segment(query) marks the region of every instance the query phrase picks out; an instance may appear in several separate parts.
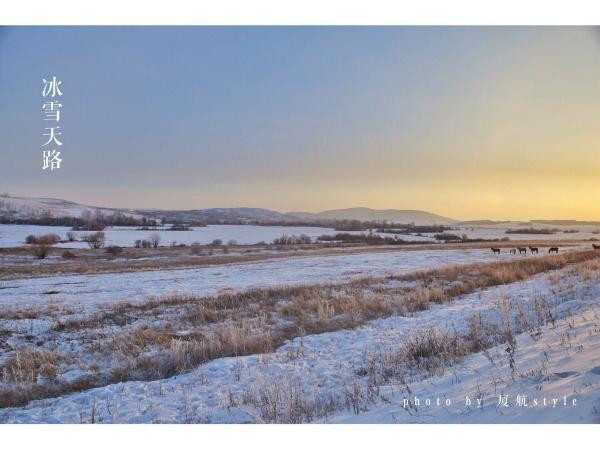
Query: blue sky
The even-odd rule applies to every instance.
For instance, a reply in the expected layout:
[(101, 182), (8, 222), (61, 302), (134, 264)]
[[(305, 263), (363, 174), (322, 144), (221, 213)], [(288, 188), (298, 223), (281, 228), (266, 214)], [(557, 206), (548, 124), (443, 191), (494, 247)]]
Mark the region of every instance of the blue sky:
[[(600, 219), (600, 211), (593, 187), (600, 164), (597, 154), (600, 73), (598, 33), (588, 28), (368, 27), (12, 27), (0, 30), (0, 119), (5, 157), (0, 168), (0, 189), (19, 195), (59, 197), (93, 204), (130, 207), (192, 208), (223, 206), (253, 206), (284, 210), (312, 210), (356, 206), (424, 209), (459, 218), (544, 216)], [(62, 82), (63, 167), (52, 174), (41, 170), (43, 135), (41, 79), (56, 75)]]

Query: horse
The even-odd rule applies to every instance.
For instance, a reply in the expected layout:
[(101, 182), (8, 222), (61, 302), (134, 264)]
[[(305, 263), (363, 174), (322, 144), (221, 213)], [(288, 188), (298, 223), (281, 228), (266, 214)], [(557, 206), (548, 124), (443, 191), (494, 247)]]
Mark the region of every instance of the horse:
[(553, 253), (553, 252), (557, 254), (558, 254), (559, 250), (559, 248), (557, 247), (550, 247), (548, 253)]
[(600, 250), (600, 245), (598, 244), (591, 244), (593, 245), (593, 249), (596, 250)]
[(535, 253), (537, 254), (538, 253), (538, 249), (537, 247), (533, 247), (529, 246), (529, 248), (532, 254)]
[(516, 250), (517, 249), (513, 248), (511, 250), (510, 248), (510, 253), (512, 254), (516, 254)]
[(491, 248), (491, 249), (494, 255), (495, 254), (500, 254), (500, 248)]
[(519, 253), (520, 254), (525, 253), (526, 255), (527, 249), (526, 247), (518, 247)]

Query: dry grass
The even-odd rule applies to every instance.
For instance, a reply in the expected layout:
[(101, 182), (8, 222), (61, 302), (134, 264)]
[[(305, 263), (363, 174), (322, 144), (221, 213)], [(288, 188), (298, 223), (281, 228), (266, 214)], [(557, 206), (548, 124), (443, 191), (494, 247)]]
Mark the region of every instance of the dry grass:
[[(305, 335), (354, 328), (372, 320), (398, 315), (409, 315), (429, 308), (431, 303), (447, 303), (458, 297), (490, 287), (524, 280), (536, 274), (568, 267), (569, 272), (581, 270), (585, 276), (591, 276), (600, 266), (600, 253), (591, 251), (522, 259), (517, 261), (470, 265), (428, 270), (405, 275), (380, 278), (366, 278), (343, 284), (299, 286), (284, 286), (223, 293), (214, 296), (174, 295), (151, 299), (140, 303), (122, 303), (109, 306), (99, 313), (57, 322), (51, 332), (54, 340), (75, 339), (89, 342), (89, 354), (105, 367), (107, 359), (117, 362), (95, 377), (86, 379), (85, 386), (101, 386), (119, 381), (159, 379), (187, 371), (215, 358), (271, 352), (288, 340)], [(515, 330), (505, 328), (493, 329), (472, 317), (470, 335), (462, 336), (441, 335), (435, 331), (413, 336), (395, 355), (388, 355), (386, 364), (432, 371), (449, 364), (468, 353), (487, 348), (499, 339), (508, 339)], [(36, 376), (26, 377), (31, 365), (22, 365), (24, 371), (15, 371), (19, 376), (5, 379), (27, 381), (31, 387), (20, 386), (20, 395), (6, 400), (14, 405), (57, 392), (38, 385)], [(540, 304), (538, 325), (549, 320), (549, 310)], [(78, 385), (61, 384), (59, 388), (68, 393)], [(42, 366), (33, 362), (34, 374), (39, 374)], [(348, 384), (347, 398), (353, 398), (353, 388)], [(534, 333), (535, 323), (526, 330)], [(17, 367), (12, 361), (10, 367)]]
[(85, 376), (77, 379), (72, 382), (54, 382), (46, 384), (24, 384), (8, 385), (0, 388), (0, 408), (10, 407), (28, 404), (31, 401), (44, 398), (56, 397), (93, 388), (98, 385), (98, 381), (96, 377), (92, 376)]
[(39, 377), (54, 379), (58, 373), (58, 365), (68, 360), (66, 356), (60, 353), (56, 350), (36, 349), (35, 347), (28, 347), (18, 351), (11, 357), (0, 367), (0, 371), (3, 382), (26, 383), (37, 383)]
[[(433, 375), (443, 376), (447, 370), (471, 354), (483, 351), (494, 364), (509, 366), (514, 381), (516, 376), (525, 378), (530, 376), (530, 371), (519, 371), (515, 359), (516, 335), (528, 331), (537, 326), (538, 330), (534, 338), (539, 339), (542, 327), (550, 324), (555, 328), (555, 321), (544, 314), (538, 315), (538, 323), (533, 325), (525, 318), (518, 303), (503, 300), (497, 304), (500, 314), (491, 314), (485, 319), (479, 313), (468, 318), (467, 332), (459, 333), (454, 329), (434, 329), (416, 330), (397, 344), (364, 352), (362, 364), (350, 375), (341, 373), (339, 385), (332, 389), (321, 389), (318, 385), (307, 383), (296, 376), (286, 379), (265, 379), (248, 385), (239, 397), (230, 394), (229, 407), (243, 405), (253, 407), (257, 414), (251, 416), (255, 422), (268, 423), (295, 423), (310, 422), (317, 418), (326, 418), (334, 412), (346, 410), (359, 414), (377, 402), (390, 402), (385, 394), (400, 390), (410, 394), (409, 383), (420, 381)], [(534, 305), (535, 311), (552, 309), (551, 301), (539, 298)], [(507, 359), (494, 361), (486, 350), (503, 343), (497, 357)], [(568, 334), (564, 345), (571, 345)], [(406, 409), (417, 411), (413, 404)]]
[[(319, 333), (359, 325), (369, 320), (386, 317), (395, 314), (406, 314), (427, 309), (430, 303), (445, 303), (457, 297), (488, 287), (522, 281), (536, 274), (563, 268), (571, 264), (587, 263), (584, 269), (587, 273), (593, 272), (595, 266), (591, 262), (600, 258), (600, 253), (589, 251), (524, 259), (513, 262), (480, 263), (421, 271), (405, 275), (362, 279), (345, 284), (285, 286), (253, 289), (203, 297), (179, 294), (150, 299), (144, 302), (117, 304), (98, 314), (84, 319), (75, 319), (58, 323), (54, 331), (76, 330), (111, 325), (121, 326), (139, 320), (141, 314), (151, 317), (157, 317), (176, 307), (181, 313), (182, 319), (193, 325), (201, 325), (271, 314), (278, 314), (308, 333)], [(415, 282), (409, 287), (390, 288), (378, 286), (390, 281)]]
[(70, 307), (54, 303), (46, 305), (33, 307), (29, 306), (24, 308), (6, 307), (0, 307), (0, 320), (8, 320), (12, 321), (17, 320), (32, 320), (44, 317), (62, 317), (74, 314), (74, 311)]
[[(489, 243), (470, 243), (466, 244), (426, 244), (399, 246), (366, 247), (354, 245), (322, 244), (313, 244), (301, 246), (286, 246), (258, 245), (236, 246), (229, 254), (217, 253), (208, 246), (203, 246), (144, 248), (124, 248), (117, 260), (101, 249), (69, 249), (74, 258), (51, 261), (42, 265), (31, 266), (29, 258), (30, 248), (21, 247), (0, 249), (0, 255), (12, 256), (19, 262), (14, 264), (5, 264), (0, 267), (0, 280), (9, 280), (23, 278), (72, 274), (87, 274), (118, 273), (201, 267), (246, 262), (253, 262), (280, 258), (310, 256), (321, 256), (343, 254), (371, 253), (407, 251), (489, 248)], [(544, 246), (556, 242), (546, 241), (522, 241), (523, 245)], [(494, 243), (498, 247), (511, 247), (514, 243)], [(582, 242), (574, 240), (560, 242), (565, 245)]]

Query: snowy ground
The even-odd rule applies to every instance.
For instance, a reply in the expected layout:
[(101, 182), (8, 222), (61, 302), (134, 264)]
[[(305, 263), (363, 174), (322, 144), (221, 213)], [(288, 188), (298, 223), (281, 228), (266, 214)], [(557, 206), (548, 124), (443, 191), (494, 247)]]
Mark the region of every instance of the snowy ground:
[[(158, 233), (161, 237), (161, 245), (170, 245), (174, 241), (180, 244), (190, 245), (195, 242), (205, 245), (218, 238), (225, 244), (234, 239), (239, 244), (255, 244), (259, 242), (271, 243), (275, 239), (284, 234), (291, 235), (298, 235), (305, 234), (314, 239), (321, 235), (336, 233), (332, 228), (238, 225), (209, 225), (205, 227), (196, 227), (189, 231), (145, 230), (139, 230), (135, 227), (110, 227), (104, 230), (106, 238), (106, 245), (117, 245), (131, 248), (136, 240), (148, 239), (151, 234)], [(40, 226), (32, 225), (0, 225), (0, 247), (14, 247), (23, 245), (27, 234), (40, 235), (50, 233), (56, 233), (64, 240), (66, 240), (66, 232), (71, 231), (69, 227)], [(87, 244), (83, 242), (65, 242), (57, 245), (58, 247), (71, 248), (87, 248)], [(76, 234), (78, 239), (90, 233), (86, 231), (77, 231)]]
[(444, 376), (430, 378), (410, 386), (411, 391), (388, 396), (388, 404), (378, 405), (359, 415), (344, 413), (331, 417), (331, 422), (344, 423), (556, 423), (600, 423), (600, 307), (596, 306), (585, 313), (575, 315), (561, 322), (556, 328), (546, 327), (540, 339), (535, 342), (527, 333), (518, 337), (517, 373), (513, 380), (509, 366), (502, 362), (504, 350), (503, 346), (493, 349), (491, 354), (500, 355), (493, 361), (483, 354), (476, 354)]
[[(600, 227), (596, 225), (552, 225), (532, 223), (524, 225), (518, 222), (508, 222), (500, 225), (478, 226), (473, 226), (475, 227), (459, 225), (455, 227), (455, 234), (467, 234), (469, 238), (476, 239), (500, 239), (508, 237), (511, 241), (526, 240), (543, 240), (547, 239), (558, 240), (583, 239), (600, 239)], [(560, 230), (553, 234), (523, 234), (505, 233), (509, 229), (522, 229), (525, 228), (531, 228), (556, 229)], [(566, 233), (567, 230), (577, 230), (577, 233)]]
[[(106, 245), (116, 245), (131, 248), (136, 240), (148, 239), (151, 234), (158, 233), (161, 237), (161, 245), (169, 246), (173, 242), (189, 245), (193, 243), (208, 244), (218, 238), (224, 243), (234, 240), (239, 244), (255, 244), (261, 242), (270, 243), (284, 234), (297, 235), (306, 234), (314, 240), (319, 236), (340, 233), (332, 228), (316, 227), (260, 226), (250, 225), (209, 225), (205, 227), (196, 227), (189, 231), (139, 230), (135, 227), (110, 227), (104, 230), (106, 237)], [(538, 228), (558, 228), (562, 230), (577, 229), (578, 233), (534, 234), (506, 234), (507, 228), (527, 228), (514, 223), (501, 226), (483, 226), (473, 227), (457, 226), (447, 232), (460, 235), (465, 234), (472, 239), (497, 239), (508, 238), (512, 241), (527, 240), (565, 240), (600, 239), (599, 227), (592, 226), (560, 227), (538, 226)], [(69, 227), (25, 225), (0, 225), (0, 247), (15, 247), (23, 245), (27, 236), (55, 233), (65, 240)], [(414, 234), (401, 234), (395, 235), (400, 239), (417, 242), (435, 242), (434, 233), (425, 233), (421, 236)], [(57, 247), (72, 248), (87, 248), (86, 242), (61, 242)], [(373, 233), (385, 237), (395, 237), (392, 233)], [(75, 232), (79, 239), (90, 232)], [(351, 234), (364, 234), (360, 232), (351, 232)]]
[[(373, 321), (359, 328), (297, 338), (270, 354), (216, 359), (187, 374), (157, 381), (119, 383), (54, 399), (36, 401), (25, 407), (0, 410), (0, 422), (70, 423), (89, 422), (260, 422), (276, 416), (280, 421), (293, 420), (295, 410), (315, 410), (311, 421), (322, 422), (386, 423), (391, 422), (477, 423), (512, 422), (544, 423), (600, 422), (600, 273), (597, 265), (571, 266), (554, 273), (540, 274), (522, 282), (491, 288), (461, 297), (448, 304), (436, 305), (414, 315)], [(383, 360), (418, 332), (429, 328), (467, 333), (473, 316), (486, 324), (501, 323), (505, 316), (511, 329), (523, 328), (517, 338), (513, 369), (509, 367), (505, 344), (474, 354), (434, 375), (414, 373), (401, 380), (392, 378), (383, 382), (373, 382), (364, 370), (370, 361)], [(554, 316), (554, 323), (533, 324), (540, 301), (545, 303)], [(509, 407), (496, 407), (499, 395), (508, 394)], [(517, 406), (517, 395), (527, 396), (529, 407)], [(471, 399), (471, 408), (465, 407), (466, 395)], [(483, 408), (477, 408), (477, 397), (482, 398)], [(450, 401), (448, 406), (436, 406), (438, 397), (443, 405)], [(428, 398), (434, 406), (425, 406)], [(545, 397), (548, 405), (541, 406)]]
[[(46, 387), (55, 383), (71, 384), (92, 375), (106, 386), (34, 401), (23, 407), (0, 408), (0, 422), (35, 423), (123, 422), (127, 423), (256, 422), (324, 422), (377, 423), (399, 422), (468, 423), (520, 422), (600, 422), (600, 262), (574, 263), (554, 273), (541, 273), (523, 281), (476, 291), (442, 304), (431, 303), (426, 310), (371, 321), (336, 331), (290, 339), (275, 351), (231, 358), (217, 357), (184, 374), (148, 381), (114, 382), (113, 372), (144, 361), (154, 364), (187, 339), (209, 340), (228, 326), (231, 331), (245, 320), (215, 319), (193, 329), (183, 319), (188, 312), (182, 304), (168, 305), (162, 310), (119, 310), (119, 301), (133, 301), (136, 306), (149, 298), (179, 293), (201, 296), (258, 288), (332, 283), (341, 284), (368, 277), (408, 274), (421, 270), (502, 261), (521, 261), (548, 256), (545, 247), (536, 255), (491, 254), (490, 249), (410, 249), (394, 248), (347, 254), (294, 256), (269, 260), (192, 268), (116, 273), (54, 276), (0, 281), (0, 366), (7, 368), (18, 352), (34, 348), (59, 352), (56, 374), (46, 376), (42, 366), (32, 384)], [(435, 371), (411, 366), (398, 371), (399, 350), (428, 329), (458, 337), (473, 334), (474, 320), (495, 339), (485, 352), (478, 350), (454, 361), (434, 362)], [(323, 228), (287, 227), (211, 226), (188, 232), (162, 232), (165, 245), (170, 239), (188, 243), (235, 239), (240, 243), (268, 242), (284, 233), (315, 236), (334, 232)], [(373, 300), (380, 295), (404, 296), (417, 283), (425, 291), (440, 287), (433, 282), (382, 278), (374, 284), (356, 284), (342, 294)], [(275, 309), (271, 311), (246, 310), (249, 325), (277, 332), (296, 321)], [(56, 227), (0, 226), (0, 246), (21, 245), (22, 235), (56, 232)], [(107, 244), (131, 245), (132, 240), (146, 238), (152, 231), (109, 229)], [(156, 341), (140, 343), (141, 353), (129, 354), (128, 339), (133, 339), (137, 330), (161, 331)], [(498, 331), (507, 327), (516, 335), (514, 361), (510, 361), (506, 342), (498, 345)], [(0, 388), (26, 383), (5, 372), (0, 373)], [(560, 248), (562, 253), (572, 250), (591, 250), (588, 242)], [(505, 237), (502, 228), (485, 228), (486, 237)], [(96, 323), (97, 313), (115, 313), (116, 320)], [(471, 281), (460, 270), (448, 287)], [(509, 407), (496, 406), (503, 393), (508, 395)], [(510, 235), (511, 239), (536, 239), (530, 235)], [(285, 296), (277, 301), (283, 308), (292, 301)], [(518, 406), (524, 395), (533, 407)], [(555, 238), (581, 238), (570, 233)], [(315, 313), (330, 318), (326, 309)], [(62, 227), (58, 232), (62, 237), (69, 229)], [(85, 324), (70, 328), (69, 321)], [(116, 379), (153, 379), (128, 377)]]
[[(299, 257), (259, 262), (178, 270), (168, 270), (90, 275), (73, 275), (0, 281), (0, 305), (11, 307), (60, 302), (66, 304), (92, 304), (127, 300), (131, 301), (176, 292), (194, 293), (199, 295), (210, 294), (226, 289), (239, 290), (255, 287), (282, 285), (341, 282), (364, 276), (383, 276), (458, 264), (512, 260), (522, 257), (504, 252), (495, 256), (487, 249), (431, 250), (408, 251), (400, 249), (396, 251), (312, 257)], [(575, 247), (564, 247), (561, 251), (565, 251)], [(543, 250), (539, 256), (544, 256)]]
[(98, 210), (105, 214), (111, 214), (117, 211), (122, 212), (132, 217), (141, 218), (141, 216), (130, 211), (119, 209), (96, 207), (80, 204), (73, 202), (59, 199), (49, 198), (15, 197), (0, 197), (0, 213), (16, 218), (21, 218), (42, 217), (48, 215), (52, 217), (80, 217), (84, 211), (93, 211)]

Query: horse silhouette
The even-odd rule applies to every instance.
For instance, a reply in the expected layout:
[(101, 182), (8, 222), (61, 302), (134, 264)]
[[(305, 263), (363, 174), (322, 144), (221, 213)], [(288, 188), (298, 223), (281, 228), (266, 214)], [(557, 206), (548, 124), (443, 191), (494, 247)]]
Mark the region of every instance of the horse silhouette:
[(557, 254), (558, 254), (559, 250), (558, 247), (550, 247), (548, 253), (553, 253), (553, 252)]
[(526, 247), (518, 247), (519, 253), (520, 254), (525, 253), (526, 255), (527, 249)]
[(500, 254), (500, 248), (491, 248), (491, 250), (492, 250), (494, 254)]
[(596, 244), (592, 244), (594, 249), (596, 250), (600, 250), (600, 245)]
[(537, 254), (538, 253), (538, 249), (537, 247), (533, 247), (529, 246), (529, 248), (532, 254), (535, 253)]
[(511, 250), (510, 248), (510, 253), (512, 254), (516, 254), (516, 250), (517, 249), (513, 248)]

